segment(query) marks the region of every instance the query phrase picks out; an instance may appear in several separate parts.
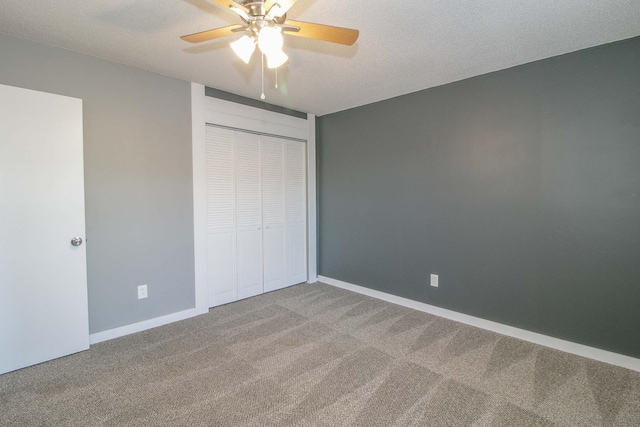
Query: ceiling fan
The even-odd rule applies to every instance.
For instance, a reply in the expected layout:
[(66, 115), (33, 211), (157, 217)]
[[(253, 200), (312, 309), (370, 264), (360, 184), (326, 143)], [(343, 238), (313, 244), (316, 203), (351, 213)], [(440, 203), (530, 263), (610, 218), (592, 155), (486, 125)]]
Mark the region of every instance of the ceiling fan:
[(287, 19), (287, 11), (295, 4), (296, 0), (211, 0), (216, 4), (235, 13), (242, 19), (243, 23), (200, 32), (180, 37), (185, 41), (193, 43), (199, 43), (240, 33), (245, 33), (242, 37), (230, 44), (234, 51), (244, 62), (248, 64), (257, 45), (267, 61), (268, 68), (276, 68), (287, 62), (288, 56), (282, 51), (283, 41), (282, 33), (295, 36), (348, 45), (353, 45), (359, 36), (358, 30), (292, 20)]

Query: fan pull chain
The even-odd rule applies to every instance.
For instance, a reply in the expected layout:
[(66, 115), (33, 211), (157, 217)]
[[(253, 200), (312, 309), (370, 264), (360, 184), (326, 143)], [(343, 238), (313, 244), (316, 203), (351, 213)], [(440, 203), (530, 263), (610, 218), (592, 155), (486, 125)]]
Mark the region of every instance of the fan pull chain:
[(261, 64), (262, 62), (261, 69), (262, 69), (261, 76), (261, 88), (262, 90), (261, 97), (259, 97), (263, 100), (266, 98), (264, 92), (264, 54), (261, 54)]
[(275, 70), (275, 89), (278, 89), (278, 67), (276, 67)]

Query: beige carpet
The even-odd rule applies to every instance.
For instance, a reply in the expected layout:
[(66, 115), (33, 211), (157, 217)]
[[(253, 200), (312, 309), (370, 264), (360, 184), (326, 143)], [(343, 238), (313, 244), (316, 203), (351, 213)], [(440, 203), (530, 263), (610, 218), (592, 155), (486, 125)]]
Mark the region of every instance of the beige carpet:
[(0, 376), (0, 426), (264, 426), (272, 425), (379, 426), (543, 426), (640, 425), (640, 374), (481, 330), (322, 284), (305, 284), (220, 307), (202, 316), (92, 346), (91, 350)]

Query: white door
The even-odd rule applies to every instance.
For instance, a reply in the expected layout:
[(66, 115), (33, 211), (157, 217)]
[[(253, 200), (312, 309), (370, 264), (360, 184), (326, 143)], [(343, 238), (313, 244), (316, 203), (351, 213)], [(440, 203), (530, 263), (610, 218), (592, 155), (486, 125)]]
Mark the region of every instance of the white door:
[(297, 284), (307, 280), (306, 251), (306, 191), (305, 144), (294, 141), (285, 141), (285, 189), (286, 211), (286, 243), (287, 257), (286, 286)]
[(75, 237), (85, 239), (83, 165), (82, 100), (0, 85), (0, 374), (87, 349), (89, 342), (85, 243), (74, 247), (70, 241)]
[(264, 273), (264, 292), (280, 289), (286, 286), (285, 257), (286, 252), (285, 243), (285, 200), (284, 177), (284, 140), (263, 135), (262, 140), (263, 205)]
[(237, 223), (236, 244), (236, 271), (238, 299), (248, 298), (263, 293), (262, 250), (262, 196), (260, 139), (258, 135), (240, 132), (235, 132), (236, 178), (236, 219)]
[(206, 135), (206, 178), (207, 200), (207, 240), (208, 248), (207, 255), (209, 302), (212, 307), (234, 301), (238, 299), (235, 281), (236, 228), (235, 205), (235, 153), (234, 132), (230, 130), (212, 127), (208, 127)]

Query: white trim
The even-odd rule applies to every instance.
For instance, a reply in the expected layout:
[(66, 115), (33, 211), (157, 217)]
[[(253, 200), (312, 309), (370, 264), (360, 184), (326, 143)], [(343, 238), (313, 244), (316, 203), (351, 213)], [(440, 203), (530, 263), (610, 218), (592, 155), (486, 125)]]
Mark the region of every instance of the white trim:
[(298, 139), (307, 141), (308, 136), (308, 129), (307, 120), (300, 118), (287, 115), (210, 97), (205, 97), (205, 119), (206, 123), (221, 125), (238, 129), (245, 130)]
[(468, 315), (401, 297), (334, 279), (323, 276), (318, 276), (319, 281), (333, 286), (389, 302), (476, 327), (544, 346), (569, 353), (640, 372), (640, 359), (635, 358), (544, 335)]
[(206, 233), (197, 232), (202, 229), (206, 230), (206, 146), (205, 113), (205, 86), (191, 82), (192, 145), (193, 184), (194, 232), (194, 261), (195, 283), (195, 309), (200, 313), (208, 312), (209, 304), (208, 297), (209, 292), (207, 282), (207, 246)]
[(309, 283), (313, 283), (317, 282), (317, 231), (316, 222), (317, 224), (316, 211), (317, 196), (316, 189), (316, 136), (315, 115), (309, 113), (307, 116), (308, 134), (307, 143), (307, 199), (308, 203), (307, 208), (308, 239), (307, 242), (308, 248), (307, 253), (308, 259), (307, 263), (308, 267), (307, 277)]
[(139, 332), (183, 320), (203, 314), (195, 308), (154, 318), (131, 324), (96, 333), (90, 334), (89, 339), (90, 344), (94, 344)]

